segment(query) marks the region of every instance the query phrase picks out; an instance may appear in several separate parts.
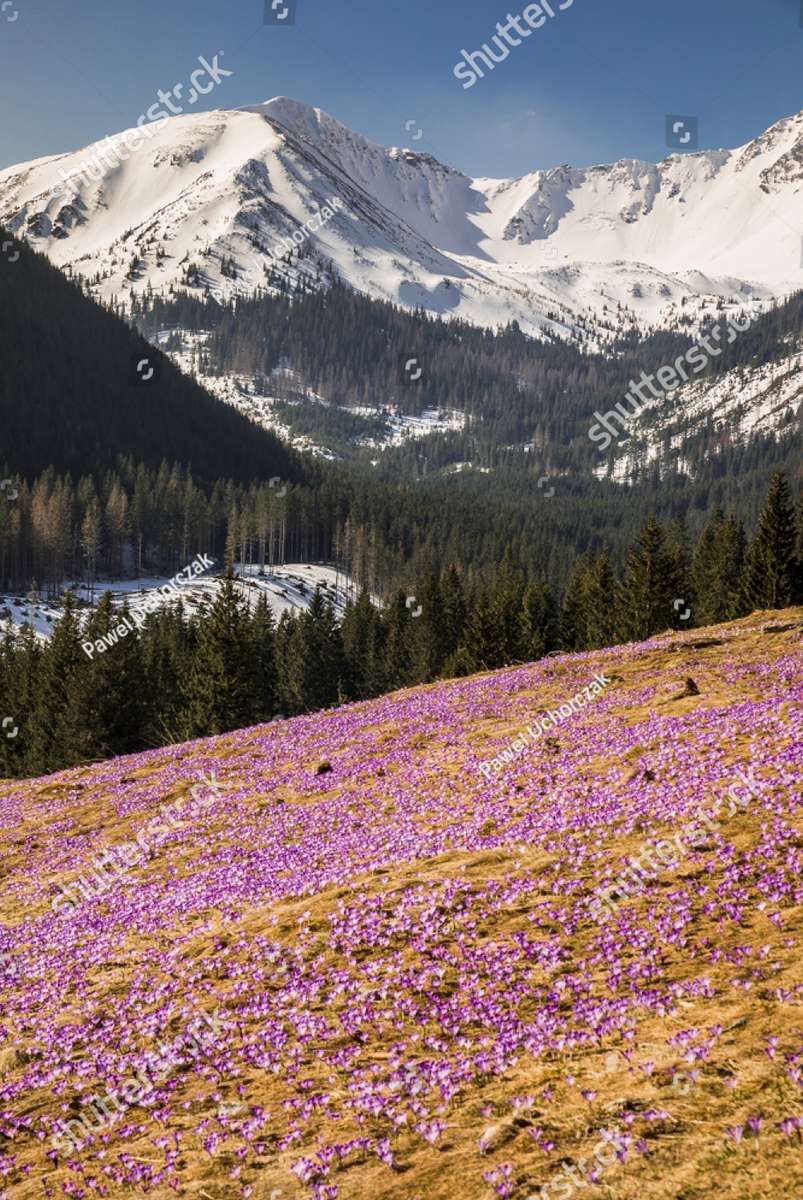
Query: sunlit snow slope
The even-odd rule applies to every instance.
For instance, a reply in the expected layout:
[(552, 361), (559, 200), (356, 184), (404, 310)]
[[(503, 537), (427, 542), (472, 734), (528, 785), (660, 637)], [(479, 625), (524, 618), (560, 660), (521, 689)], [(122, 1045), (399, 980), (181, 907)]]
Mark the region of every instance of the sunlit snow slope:
[[(146, 143), (124, 162), (99, 161), (106, 142), (0, 171), (0, 219), (57, 262), (98, 281), (99, 295), (125, 297), (149, 284), (157, 290), (185, 282), (189, 266), (197, 269), (197, 284), (221, 295), (265, 285), (267, 268), (295, 234), (305, 239), (300, 269), (325, 279), (334, 274), (368, 294), (489, 325), (515, 318), (529, 331), (572, 326), (579, 315), (611, 316), (622, 303), (643, 325), (669, 320), (684, 300), (693, 306), (717, 296), (737, 297), (747, 305), (787, 293), (800, 285), (800, 195), (803, 176), (803, 113), (783, 120), (744, 148), (670, 156), (658, 165), (632, 160), (587, 168), (562, 166), (511, 180), (473, 179), (415, 150), (380, 147), (320, 110), (280, 97), (252, 107), (181, 116), (149, 126)], [(316, 227), (324, 207), (337, 197), (343, 204)]]

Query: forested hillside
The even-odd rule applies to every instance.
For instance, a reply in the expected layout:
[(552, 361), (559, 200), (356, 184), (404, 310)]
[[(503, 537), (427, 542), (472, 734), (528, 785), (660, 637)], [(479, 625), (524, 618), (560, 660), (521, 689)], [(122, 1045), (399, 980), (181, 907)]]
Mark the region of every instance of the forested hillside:
[(620, 641), (636, 641), (666, 630), (709, 624), (803, 601), (803, 499), (796, 515), (788, 484), (780, 474), (774, 480), (755, 535), (750, 540), (737, 517), (717, 512), (694, 546), (678, 524), (665, 529), (650, 517), (619, 572), (607, 549), (580, 557), (562, 594), (543, 574), (522, 572), (508, 557), (484, 580), (453, 564), (417, 579), (414, 595), (400, 590), (378, 608), (365, 590), (339, 622), (330, 602), (317, 591), (307, 611), (294, 618), (285, 612), (277, 626), (264, 599), (250, 612), (232, 577), (228, 577), (214, 603), (184, 622), (179, 605), (148, 616), (141, 626), (130, 621), (128, 609), (115, 610), (108, 594), (95, 610), (80, 612), (70, 595), (51, 642), (41, 646), (30, 629), (7, 637), (0, 648), (0, 709), (13, 714), (19, 730), (14, 739), (0, 739), (0, 774), (33, 774), (187, 738), (207, 735), (375, 696), (406, 686), (540, 659), (551, 652), (598, 649)]
[[(728, 319), (739, 321), (739, 308), (723, 302), (697, 332), (690, 317), (680, 317), (677, 329), (641, 336), (635, 330), (601, 351), (557, 339), (544, 342), (527, 337), (515, 324), (496, 332), (401, 309), (334, 284), (330, 289), (287, 294), (268, 293), (225, 303), (184, 292), (169, 300), (147, 295), (133, 302), (133, 319), (144, 334), (152, 338), (174, 331), (165, 344), (178, 350), (184, 331), (207, 333), (192, 361), (200, 376), (240, 375), (250, 379), (254, 394), (286, 400), (278, 415), (291, 427), (343, 452), (360, 440), (381, 438), (382, 416), (390, 410), (417, 415), (429, 409), (460, 413), (466, 418), (464, 431), (429, 437), (424, 447), (410, 446), (389, 455), (384, 470), (393, 478), (419, 473), (425, 456), (430, 470), (456, 462), (495, 468), (533, 455), (547, 473), (570, 473), (574, 480), (585, 481), (608, 460), (588, 435), (597, 410), (603, 414), (623, 400), (631, 382), (671, 364)], [(731, 337), (723, 336), (693, 376), (696, 382), (711, 382), (741, 367), (753, 368), (787, 357), (799, 339), (803, 322), (803, 294), (799, 293)], [(722, 475), (739, 471), (747, 449), (710, 429), (694, 460), (693, 476), (713, 454)], [(772, 458), (771, 438), (751, 448), (761, 462)], [(267, 285), (280, 289), (283, 278), (277, 274)], [(340, 414), (340, 425), (333, 420), (332, 407)]]
[(242, 482), (279, 475), (284, 479), (302, 480), (304, 468), (272, 434), (258, 428), (180, 373), (173, 364), (111, 313), (96, 304), (44, 258), (0, 230), (5, 249), (0, 259), (0, 321), (6, 350), (0, 375), (0, 462), (10, 472), (30, 478), (49, 468), (79, 476), (114, 468), (123, 454), (153, 469), (166, 459), (192, 468), (196, 477), (211, 487), (217, 479), (231, 478)]

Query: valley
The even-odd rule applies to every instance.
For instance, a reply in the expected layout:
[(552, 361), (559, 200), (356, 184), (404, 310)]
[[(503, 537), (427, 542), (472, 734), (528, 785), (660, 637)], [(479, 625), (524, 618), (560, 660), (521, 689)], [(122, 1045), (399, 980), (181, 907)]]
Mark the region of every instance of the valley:
[(800, 1200), (803, 1195), (803, 215), (802, 15), (792, 3), (541, 0), (512, 15), (476, 0), (335, 6), (296, 0), (120, 5), (0, 2), (0, 335), (0, 1200), (612, 1200)]

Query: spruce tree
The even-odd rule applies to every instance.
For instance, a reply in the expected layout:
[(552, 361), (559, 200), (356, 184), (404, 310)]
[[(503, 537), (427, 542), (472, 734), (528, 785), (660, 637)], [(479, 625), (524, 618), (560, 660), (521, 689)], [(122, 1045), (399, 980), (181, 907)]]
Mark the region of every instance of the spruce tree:
[(258, 722), (270, 721), (277, 711), (276, 630), (274, 618), (266, 596), (262, 593), (258, 600), (251, 623), (251, 637), (253, 644), (256, 684), (254, 719)]
[(613, 646), (616, 641), (616, 624), (615, 613), (617, 604), (618, 586), (609, 554), (607, 549), (598, 555), (586, 575), (584, 593), (584, 604), (586, 635), (585, 649), (598, 649)]
[(727, 517), (719, 508), (701, 534), (692, 559), (691, 578), (695, 623), (703, 626), (722, 622), (740, 615), (741, 589), (740, 583), (743, 569), (745, 542), (744, 529), (734, 517)]
[(773, 478), (765, 506), (760, 518), (756, 534), (750, 546), (743, 574), (742, 592), (748, 610), (785, 608), (791, 605), (797, 593), (797, 577), (798, 565), (795, 554), (797, 533), (794, 509), (788, 484), (783, 472), (777, 472)]
[(556, 647), (557, 631), (556, 607), (552, 593), (546, 582), (529, 584), (524, 592), (519, 612), (519, 659), (526, 662), (535, 661), (543, 657)]
[(715, 545), (716, 572), (714, 582), (716, 593), (719, 599), (720, 620), (731, 620), (747, 614), (747, 610), (742, 593), (741, 583), (747, 547), (747, 539), (743, 523), (731, 514), (726, 519), (718, 533)]
[(42, 754), (45, 748), (40, 740), (38, 745), (34, 743), (33, 735), (36, 723), (39, 693), (42, 681), (42, 662), (44, 651), (31, 626), (26, 624), (18, 634), (7, 632), (0, 650), (0, 719), (8, 721), (0, 730), (0, 776), (32, 775), (42, 773), (48, 764)]
[(183, 687), (185, 706), (182, 720), (185, 736), (189, 738), (207, 736), (245, 727), (256, 722), (259, 709), (256, 669), (250, 635), (250, 620), (237, 593), (232, 571), (229, 567), (208, 616), (196, 624), (197, 640)]
[(43, 655), (41, 677), (31, 735), (33, 754), (43, 771), (55, 770), (83, 762), (89, 757), (96, 734), (84, 724), (82, 698), (85, 692), (90, 659), (81, 646), (83, 640), (75, 597), (68, 591), (65, 595), (62, 616)]
[(499, 665), (521, 661), (522, 656), (521, 643), (521, 615), (525, 586), (522, 577), (512, 566), (508, 560), (503, 563), (491, 592), (491, 606), (496, 627), (496, 635), (498, 647), (495, 657)]
[(474, 672), (491, 670), (504, 664), (505, 658), (498, 620), (498, 610), (488, 589), (480, 588), (474, 593), (467, 618), (463, 642), (455, 657), (455, 669), (457, 674), (468, 674)]
[[(691, 609), (691, 586), (689, 557), (687, 545), (688, 538), (685, 521), (681, 518), (671, 521), (666, 533), (667, 550), (672, 560), (675, 597), (674, 595), (670, 623), (680, 628), (685, 626), (682, 616), (687, 608)], [(683, 607), (676, 606), (675, 601), (683, 601)]]
[(668, 545), (663, 530), (654, 517), (650, 516), (629, 556), (625, 578), (621, 592), (621, 606), (619, 616), (621, 635), (628, 640), (643, 640), (676, 624), (678, 619), (678, 611), (675, 607), (675, 601), (683, 598), (679, 577), (676, 549)]
[(796, 551), (797, 573), (797, 586), (796, 590), (795, 603), (799, 604), (803, 604), (803, 493), (801, 493), (797, 507), (797, 528)]
[(462, 639), (466, 620), (466, 603), (462, 581), (456, 565), (452, 562), (445, 572), (441, 582), (441, 620), (444, 660), (449, 661), (456, 652)]
[(146, 682), (145, 689), (146, 708), (143, 741), (144, 746), (155, 746), (178, 741), (185, 734), (182, 719), (184, 708), (183, 681), (188, 677), (190, 660), (196, 641), (196, 625), (187, 623), (183, 618), (181, 606), (179, 602), (162, 608), (147, 617), (142, 634), (143, 664)]
[(417, 680), (427, 682), (439, 678), (447, 653), (447, 644), (443, 621), (442, 597), (438, 572), (431, 568), (425, 575), (413, 612), (420, 607), (421, 611), (414, 621), (415, 670)]
[(560, 642), (563, 649), (573, 651), (584, 649), (588, 647), (587, 595), (588, 581), (591, 565), (591, 555), (588, 551), (575, 564), (570, 573), (564, 594), (560, 617)]
[(285, 610), (280, 617), (276, 631), (275, 643), (278, 711), (281, 715), (289, 717), (303, 712), (305, 708), (303, 689), (302, 650), (302, 638), (299, 620)]
[(323, 596), (320, 588), (316, 588), (308, 609), (297, 618), (301, 702), (305, 711), (314, 711), (327, 708), (345, 699), (346, 663), (341, 634), (332, 606)]
[[(118, 638), (101, 653), (95, 652), (83, 674), (82, 694), (79, 701), (84, 725), (91, 740), (90, 756), (101, 758), (118, 756), (142, 744), (147, 717), (145, 675), (142, 648), (136, 627), (131, 619), (127, 601), (120, 612), (114, 609), (112, 593), (106, 591), (85, 625), (83, 639), (97, 643), (110, 635)], [(131, 631), (125, 623), (127, 619), (133, 627)]]
[(368, 592), (364, 588), (355, 604), (348, 606), (342, 622), (343, 645), (348, 667), (348, 695), (354, 699), (364, 699), (382, 692), (384, 684), (383, 643), (381, 620)]
[(407, 594), (403, 591), (398, 591), (386, 607), (384, 614), (384, 625), (385, 629), (383, 659), (384, 673), (387, 688), (391, 691), (408, 686), (413, 680), (413, 652), (412, 615), (407, 603)]
[(725, 518), (722, 509), (717, 509), (712, 518), (705, 526), (695, 548), (691, 566), (691, 585), (695, 622), (699, 625), (713, 624), (723, 619), (720, 615), (722, 599), (719, 594), (716, 581), (716, 549)]

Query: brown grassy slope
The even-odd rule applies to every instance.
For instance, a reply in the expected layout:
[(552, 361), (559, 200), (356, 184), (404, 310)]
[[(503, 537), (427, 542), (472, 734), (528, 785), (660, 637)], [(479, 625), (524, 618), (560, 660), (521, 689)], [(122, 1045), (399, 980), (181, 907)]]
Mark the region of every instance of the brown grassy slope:
[[(802, 1089), (789, 1080), (782, 1062), (763, 1051), (771, 1034), (803, 1052), (803, 998), (778, 1002), (776, 991), (792, 994), (802, 983), (803, 906), (785, 908), (782, 935), (757, 905), (729, 928), (697, 913), (692, 937), (697, 946), (708, 937), (718, 949), (770, 946), (771, 975), (746, 988), (732, 987), (735, 974), (749, 979), (757, 960), (749, 957), (740, 972), (728, 961), (704, 966), (715, 999), (687, 994), (666, 1017), (644, 1016), (628, 1049), (620, 1040), (596, 1049), (523, 1056), (502, 1075), (480, 1079), (452, 1102), (446, 1135), (433, 1147), (404, 1129), (393, 1140), (399, 1168), (393, 1172), (373, 1157), (356, 1155), (333, 1178), (340, 1200), (380, 1197), (390, 1200), (491, 1200), (494, 1194), (483, 1174), (503, 1162), (514, 1165), (514, 1200), (523, 1200), (556, 1175), (562, 1161), (589, 1156), (602, 1127), (622, 1126), (622, 1114), (664, 1109), (669, 1115), (643, 1131), (650, 1155), (634, 1154), (606, 1170), (598, 1186), (584, 1185), (586, 1195), (633, 1200), (703, 1200), (766, 1200), (803, 1198), (801, 1139), (778, 1135), (772, 1123), (793, 1111), (803, 1116)], [(542, 847), (504, 846), (451, 852), (355, 875), (349, 882), (303, 898), (288, 897), (244, 911), (234, 926), (214, 911), (207, 929), (187, 930), (179, 954), (212, 979), (222, 1007), (235, 1015), (241, 1003), (236, 967), (260, 934), (311, 960), (321, 972), (344, 966), (327, 936), (342, 901), (379, 900), (388, 913), (412, 886), (434, 894), (450, 881), (503, 884), (525, 872), (550, 872), (555, 856)], [(803, 611), (760, 615), (722, 628), (739, 636), (725, 641), (708, 631), (670, 638), (633, 659), (615, 663), (618, 714), (636, 725), (662, 706), (677, 715), (732, 703), (736, 686), (723, 675), (736, 656), (745, 669), (799, 651)], [(142, 814), (132, 810), (129, 829), (116, 813), (112, 821), (92, 767), (31, 784), (31, 814), (68, 795), (72, 831), (118, 843), (141, 827)], [(254, 1200), (311, 1195), (289, 1168), (320, 1143), (361, 1135), (386, 1137), (386, 1128), (319, 1116), (307, 1144), (280, 1151), (270, 1136), (266, 1152), (247, 1161)], [(35, 876), (42, 837), (28, 820), (25, 827), (0, 830), (2, 923), (17, 928), (37, 915), (23, 880)], [(133, 976), (174, 934), (166, 928), (162, 935), (131, 933), (114, 955), (96, 964), (91, 1002), (98, 1012), (128, 992)], [(189, 1156), (182, 1178), (185, 1194), (220, 1200), (241, 1196), (229, 1175), (236, 1162), (233, 1138), (213, 1155)], [(42, 1175), (54, 1191), (68, 1172), (45, 1161), (46, 1143), (19, 1135), (0, 1154), (14, 1154), (27, 1175), (13, 1174), (8, 1200), (42, 1198)], [(247, 1065), (218, 1087), (221, 1099), (262, 1105), (279, 1114), (288, 1095), (287, 1081)], [(192, 1071), (179, 1077), (171, 1127), (191, 1130), (201, 1114), (214, 1117), (218, 1101)], [(16, 1011), (12, 1029), (4, 997), (0, 997), (0, 1020), (10, 1032), (0, 1050), (3, 1083), (23, 1073), (33, 1054), (25, 1015)], [(529, 930), (534, 901), (486, 913), (474, 935), (478, 945), (507, 941), (513, 933)], [(521, 720), (490, 717), (466, 731), (465, 747), (481, 758), (519, 731)], [(202, 845), (188, 838), (168, 855), (158, 854), (140, 873), (191, 875), (201, 868)], [(686, 1029), (706, 1031), (723, 1026), (712, 1053), (703, 1064), (687, 1064), (666, 1039)], [(753, 807), (729, 822), (728, 839), (738, 848), (753, 849), (764, 835), (765, 813)], [(660, 965), (664, 985), (701, 976), (701, 961), (666, 946)], [(684, 864), (662, 876), (650, 893), (632, 902), (636, 914), (676, 884), (706, 870), (705, 863)], [(242, 736), (218, 738), (206, 753), (218, 762), (221, 778), (236, 779)], [(367, 992), (382, 975), (384, 948), (366, 946), (353, 980)], [(684, 697), (667, 685), (657, 699), (635, 704), (632, 699), (657, 680), (680, 682), (689, 674), (702, 685), (700, 697)], [(645, 837), (612, 829), (603, 849), (610, 862), (638, 851)], [(29, 1095), (21, 1115), (33, 1124), (59, 1109), (53, 1095), (42, 1089)], [(154, 1121), (148, 1132), (129, 1141), (112, 1140), (109, 1149), (154, 1161)], [(758, 1112), (765, 1116), (762, 1137), (734, 1145), (722, 1132)], [(313, 802), (309, 792), (285, 788), (253, 804), (283, 804), (289, 812)], [(626, 776), (640, 756), (631, 761), (589, 760), (580, 768), (588, 782), (616, 767)], [(439, 729), (428, 729), (413, 752), (435, 765), (444, 750)], [(567, 695), (563, 662), (556, 663), (550, 692), (531, 696), (543, 708)], [(588, 952), (596, 930), (590, 923), (573, 932), (564, 944), (578, 957)], [(85, 1017), (88, 1000), (67, 993), (60, 997), (65, 1025)], [(147, 785), (159, 784), (171, 761), (170, 751), (135, 773)], [(367, 1044), (364, 1057), (386, 1064), (397, 1030)], [(305, 1079), (331, 1090), (330, 1072), (309, 1059)], [(747, 740), (734, 729), (732, 762), (746, 764)], [(761, 683), (750, 684), (749, 669), (738, 688), (741, 698), (761, 699)], [(222, 939), (237, 950), (222, 970), (212, 950)], [(571, 959), (550, 975), (544, 970), (535, 982), (546, 985), (571, 972)], [(609, 965), (602, 959), (595, 968), (594, 986), (603, 992)], [(460, 789), (460, 764), (452, 755), (443, 767)], [(226, 836), (225, 814), (205, 834), (207, 840)], [(411, 731), (388, 725), (389, 746)], [(159, 786), (163, 802), (187, 789)], [(336, 797), (345, 786), (332, 777), (326, 795)], [(148, 1193), (160, 1200), (175, 1194), (165, 1185)], [(533, 1102), (512, 1110), (510, 1098), (525, 1096)], [(625, 964), (639, 958), (625, 946), (620, 950)], [(591, 893), (597, 878), (589, 867), (585, 884)], [(441, 937), (447, 946), (455, 934), (447, 924)], [(798, 808), (796, 829), (803, 846), (803, 821)], [(337, 1085), (347, 1095), (349, 1080), (344, 1073)], [(540, 746), (531, 753), (547, 758), (549, 749)], [(410, 967), (423, 966), (411, 952)], [(335, 1002), (322, 1006), (331, 1018)], [(440, 984), (448, 995), (449, 973)]]

